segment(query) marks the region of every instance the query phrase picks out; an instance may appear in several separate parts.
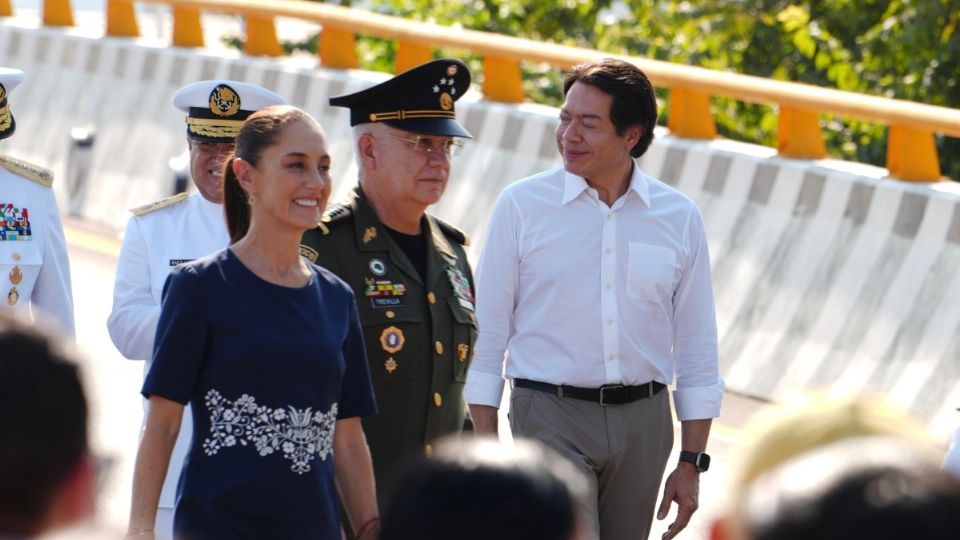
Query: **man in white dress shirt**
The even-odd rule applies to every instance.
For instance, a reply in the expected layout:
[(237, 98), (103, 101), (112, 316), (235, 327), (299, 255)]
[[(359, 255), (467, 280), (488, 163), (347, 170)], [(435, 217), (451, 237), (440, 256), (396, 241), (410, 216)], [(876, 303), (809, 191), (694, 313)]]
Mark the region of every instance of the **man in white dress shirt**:
[(505, 353), (509, 352), (504, 376), (513, 380), (510, 415), (513, 434), (541, 440), (571, 460), (592, 480), (591, 515), (601, 540), (646, 539), (650, 530), (660, 484), (673, 442), (672, 416), (666, 386), (676, 380), (674, 399), (682, 429), (681, 456), (666, 483), (657, 518), (664, 520), (673, 501), (678, 505), (677, 517), (663, 538), (672, 538), (685, 527), (698, 504), (699, 474), (710, 466), (705, 450), (712, 418), (719, 415), (724, 385), (719, 376), (716, 328), (707, 244), (702, 217), (692, 202), (676, 190), (644, 174), (634, 162), (651, 144), (657, 111), (653, 87), (641, 71), (629, 63), (610, 59), (577, 66), (567, 76), (556, 138), (565, 165), (509, 185), (498, 198), (477, 270), (477, 314), (480, 331), (464, 394), (478, 432), (496, 433)]
[[(114, 303), (107, 324), (112, 341), (124, 357), (133, 360), (146, 360), (144, 375), (148, 372), (154, 346), (154, 337), (160, 312), (162, 288), (173, 266), (201, 257), (228, 246), (229, 236), (223, 214), (221, 181), (223, 165), (232, 153), (236, 135), (244, 119), (254, 112), (268, 106), (287, 103), (281, 96), (258, 86), (229, 80), (207, 80), (188, 85), (175, 92), (173, 104), (186, 113), (187, 141), (190, 153), (190, 172), (198, 191), (190, 195), (183, 193), (132, 210), (119, 257), (114, 290)], [(189, 408), (186, 408), (159, 502), (155, 533), (157, 539), (171, 539), (176, 490), (183, 460), (189, 448), (192, 424)]]
[[(0, 155), (0, 294), (0, 312), (26, 316), (72, 338), (74, 334), (74, 315), (68, 255), (60, 215), (52, 186), (54, 177), (50, 171), (11, 157)], [(24, 73), (19, 69), (0, 68), (0, 140), (14, 135), (16, 123), (10, 107), (9, 95), (24, 79)]]

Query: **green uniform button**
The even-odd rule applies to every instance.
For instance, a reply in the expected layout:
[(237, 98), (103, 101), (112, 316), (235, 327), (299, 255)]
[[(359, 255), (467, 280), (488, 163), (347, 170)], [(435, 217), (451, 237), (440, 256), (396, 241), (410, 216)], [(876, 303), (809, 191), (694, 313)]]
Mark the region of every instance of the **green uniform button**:
[(395, 317), (395, 313), (391, 310), (389, 310), (385, 312), (385, 316), (389, 319), (393, 319)]
[(444, 350), (443, 344), (439, 341), (435, 341), (435, 350), (437, 355), (442, 355)]
[(435, 304), (436, 302), (436, 297), (434, 293), (433, 292), (429, 292), (427, 296), (427, 299), (430, 304)]
[(442, 398), (440, 394), (439, 393), (435, 393), (433, 397), (434, 404), (438, 407), (442, 406)]

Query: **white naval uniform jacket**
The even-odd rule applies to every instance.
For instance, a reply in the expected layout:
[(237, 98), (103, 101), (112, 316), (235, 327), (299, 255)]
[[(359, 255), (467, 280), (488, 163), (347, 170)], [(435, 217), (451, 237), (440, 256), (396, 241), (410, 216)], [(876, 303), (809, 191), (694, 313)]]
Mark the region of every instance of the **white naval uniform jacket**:
[[(133, 360), (145, 360), (144, 377), (150, 369), (156, 329), (160, 313), (162, 290), (167, 277), (175, 265), (208, 255), (229, 245), (229, 237), (221, 205), (209, 202), (198, 193), (188, 196), (180, 195), (134, 210), (135, 215), (129, 219), (119, 257), (115, 282), (113, 307), (107, 323), (112, 341), (124, 357)], [(176, 489), (183, 462), (189, 450), (192, 430), (192, 420), (189, 406), (184, 411), (181, 427), (171, 458), (161, 494), (159, 506), (163, 508), (174, 508)]]
[(61, 220), (54, 193), (50, 187), (52, 176), (49, 171), (0, 155), (0, 226), (6, 229), (0, 236), (0, 313), (25, 314), (56, 332), (66, 333), (72, 339), (74, 335), (74, 315), (69, 262)]

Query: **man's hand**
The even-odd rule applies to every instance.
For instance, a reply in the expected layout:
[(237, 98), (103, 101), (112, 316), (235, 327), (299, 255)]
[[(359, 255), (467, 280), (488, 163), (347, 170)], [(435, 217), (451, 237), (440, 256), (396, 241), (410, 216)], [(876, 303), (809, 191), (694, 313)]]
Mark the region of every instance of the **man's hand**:
[(699, 485), (699, 473), (693, 464), (682, 462), (677, 467), (668, 477), (665, 484), (661, 503), (657, 515), (658, 521), (667, 518), (672, 501), (676, 501), (678, 506), (676, 519), (662, 536), (662, 540), (668, 540), (673, 538), (687, 526), (692, 515), (698, 509)]
[(469, 407), (473, 423), (474, 432), (478, 435), (489, 435), (498, 436), (498, 408), (489, 406), (470, 404)]

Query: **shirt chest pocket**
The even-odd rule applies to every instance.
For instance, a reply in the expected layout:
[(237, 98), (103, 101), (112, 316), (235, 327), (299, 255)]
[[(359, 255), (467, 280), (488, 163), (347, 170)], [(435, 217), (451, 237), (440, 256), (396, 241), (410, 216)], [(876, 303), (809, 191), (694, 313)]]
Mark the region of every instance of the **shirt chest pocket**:
[(452, 364), (453, 370), (452, 376), (454, 381), (464, 383), (466, 380), (468, 368), (473, 357), (473, 351), (477, 335), (477, 325), (474, 313), (461, 305), (451, 297), (448, 301), (453, 317), (453, 338), (452, 343), (455, 348), (453, 352), (454, 359)]
[(0, 305), (8, 307), (16, 307), (28, 303), (42, 267), (42, 257), (39, 247), (28, 241), (6, 241), (0, 243), (0, 290), (4, 298), (0, 299)]
[(361, 310), (361, 323), (363, 327), (364, 339), (371, 375), (374, 380), (392, 381), (409, 380), (428, 380), (432, 368), (425, 344), (425, 321), (410, 310), (399, 310), (388, 315), (382, 310)]
[(673, 291), (679, 275), (679, 268), (675, 252), (661, 246), (635, 242), (629, 242), (628, 259), (626, 282), (627, 295), (632, 301), (669, 302), (673, 295)]

